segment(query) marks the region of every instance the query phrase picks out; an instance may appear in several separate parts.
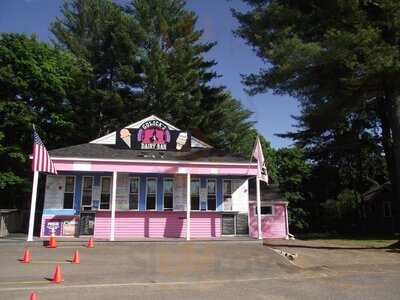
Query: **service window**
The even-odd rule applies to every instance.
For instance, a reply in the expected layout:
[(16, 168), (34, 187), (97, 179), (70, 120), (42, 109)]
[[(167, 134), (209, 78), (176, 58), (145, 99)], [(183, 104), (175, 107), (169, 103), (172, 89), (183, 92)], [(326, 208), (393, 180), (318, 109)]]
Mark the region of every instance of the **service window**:
[(214, 179), (209, 179), (207, 182), (207, 210), (214, 211), (216, 210), (216, 180)]
[(129, 183), (129, 209), (132, 210), (138, 210), (139, 196), (139, 178), (135, 177), (131, 177)]
[(232, 210), (232, 180), (224, 180), (223, 183), (223, 193), (224, 209), (225, 211), (229, 211)]
[(73, 208), (73, 204), (75, 185), (75, 177), (73, 176), (66, 176), (65, 181), (64, 197), (63, 208), (66, 209), (71, 209)]
[(100, 209), (110, 209), (111, 188), (111, 177), (101, 177), (101, 194), (100, 205)]
[(81, 201), (83, 209), (87, 208), (91, 208), (92, 203), (92, 199), (93, 181), (93, 177), (85, 176), (84, 175), (83, 180), (82, 195), (82, 199)]
[(200, 208), (200, 180), (198, 179), (192, 179), (191, 182), (191, 210), (199, 210)]
[(164, 206), (164, 210), (167, 211), (172, 211), (173, 209), (173, 191), (174, 183), (173, 178), (165, 178), (164, 181), (163, 190)]
[(157, 179), (155, 178), (147, 178), (146, 185), (146, 210), (155, 210), (156, 208), (156, 204), (157, 184)]

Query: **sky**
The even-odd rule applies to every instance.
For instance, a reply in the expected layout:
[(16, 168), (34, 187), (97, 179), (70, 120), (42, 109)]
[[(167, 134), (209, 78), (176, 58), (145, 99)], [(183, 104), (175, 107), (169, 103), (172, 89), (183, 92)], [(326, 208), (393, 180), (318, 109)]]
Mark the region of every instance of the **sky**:
[[(187, 0), (187, 9), (195, 12), (198, 16), (198, 28), (204, 30), (203, 40), (210, 42), (217, 41), (217, 46), (207, 54), (207, 59), (213, 59), (219, 64), (214, 68), (222, 77), (215, 80), (213, 84), (226, 86), (227, 90), (248, 109), (253, 112), (252, 120), (256, 122), (256, 127), (259, 131), (271, 144), (275, 148), (290, 146), (291, 140), (279, 138), (275, 134), (294, 130), (293, 126), (295, 122), (290, 116), (299, 114), (299, 108), (296, 100), (285, 96), (279, 96), (268, 93), (250, 96), (244, 91), (245, 87), (241, 82), (241, 75), (256, 72), (265, 65), (242, 39), (234, 36), (232, 32), (239, 24), (231, 15), (231, 7), (245, 12), (249, 8), (240, 0)], [(25, 33), (29, 35), (34, 34), (41, 40), (47, 42), (53, 37), (48, 29), (50, 24), (59, 14), (62, 0), (0, 0), (0, 32), (12, 32)], [(124, 3), (128, 0), (119, 0), (115, 2)]]

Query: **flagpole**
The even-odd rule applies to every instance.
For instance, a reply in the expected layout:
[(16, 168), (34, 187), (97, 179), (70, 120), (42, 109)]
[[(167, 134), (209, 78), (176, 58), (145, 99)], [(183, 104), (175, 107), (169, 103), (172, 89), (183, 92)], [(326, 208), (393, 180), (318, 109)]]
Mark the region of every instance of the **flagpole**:
[(28, 237), (27, 241), (33, 241), (33, 235), (35, 216), (36, 204), (37, 194), (38, 180), (38, 176), (39, 172), (34, 170), (33, 179), (32, 193), (31, 200), (30, 215), (29, 222)]

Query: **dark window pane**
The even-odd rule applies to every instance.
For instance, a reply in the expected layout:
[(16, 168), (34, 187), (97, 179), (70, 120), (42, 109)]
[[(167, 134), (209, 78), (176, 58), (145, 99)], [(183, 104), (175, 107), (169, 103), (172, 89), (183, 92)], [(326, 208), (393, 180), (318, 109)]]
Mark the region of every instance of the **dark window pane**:
[(261, 209), (261, 215), (271, 215), (272, 213), (272, 206), (262, 206)]
[(71, 193), (65, 193), (64, 196), (64, 201), (63, 208), (66, 209), (72, 209), (73, 207), (73, 195), (75, 194)]
[(156, 206), (156, 196), (153, 194), (148, 194), (147, 197), (146, 206), (146, 210), (155, 210)]
[(74, 186), (75, 178), (72, 176), (68, 176), (66, 177), (65, 188), (65, 192), (68, 193), (73, 193), (74, 191)]
[(192, 195), (191, 198), (191, 210), (199, 210), (199, 196), (196, 196)]
[(100, 209), (109, 209), (110, 199), (110, 194), (101, 194)]
[(208, 199), (207, 204), (207, 208), (208, 210), (212, 210), (215, 211), (216, 209), (216, 197), (213, 195), (209, 195), (207, 201)]
[(132, 210), (137, 210), (138, 208), (138, 195), (136, 194), (130, 194), (129, 197), (129, 209)]
[(173, 208), (173, 196), (171, 195), (164, 195), (164, 210), (172, 210)]

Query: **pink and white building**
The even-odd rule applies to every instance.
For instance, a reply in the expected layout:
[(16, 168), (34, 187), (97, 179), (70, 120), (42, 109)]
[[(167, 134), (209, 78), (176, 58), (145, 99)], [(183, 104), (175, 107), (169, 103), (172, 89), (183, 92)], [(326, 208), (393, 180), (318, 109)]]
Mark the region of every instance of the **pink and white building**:
[[(47, 175), (40, 237), (46, 237), (53, 233), (57, 236), (82, 236), (87, 235), (109, 240), (155, 238), (217, 239), (225, 235), (243, 235), (258, 238), (257, 201), (254, 178), (258, 172), (256, 163), (249, 163), (249, 159), (216, 150), (211, 146), (155, 116), (151, 116), (147, 118), (85, 144), (56, 149), (49, 152), (57, 170), (58, 175)], [(262, 238), (288, 238), (287, 205), (278, 195), (268, 198), (268, 188), (264, 186), (261, 190), (261, 218)]]

